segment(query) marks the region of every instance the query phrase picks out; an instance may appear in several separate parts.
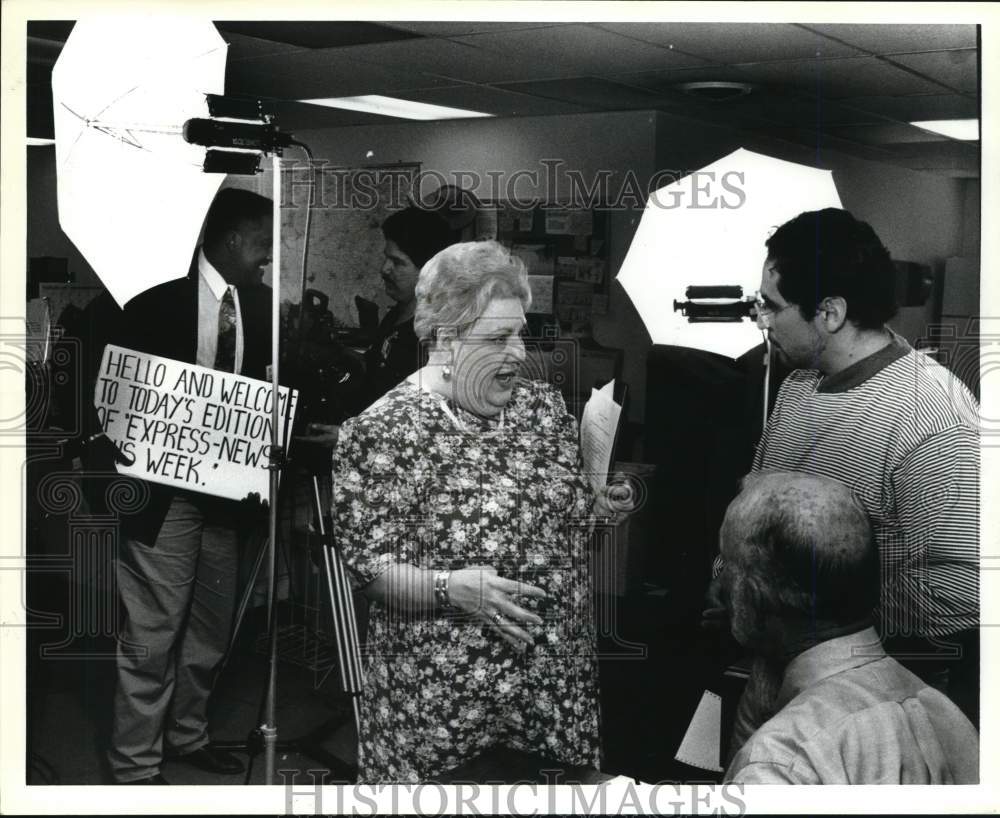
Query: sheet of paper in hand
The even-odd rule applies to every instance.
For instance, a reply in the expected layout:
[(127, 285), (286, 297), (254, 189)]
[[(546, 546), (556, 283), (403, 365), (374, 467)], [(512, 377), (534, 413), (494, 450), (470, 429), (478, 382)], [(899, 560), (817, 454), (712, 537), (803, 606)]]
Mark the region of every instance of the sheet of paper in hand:
[(601, 491), (607, 483), (608, 473), (611, 467), (615, 443), (622, 407), (613, 398), (615, 381), (611, 380), (600, 389), (592, 389), (591, 396), (583, 410), (580, 426), (580, 444), (585, 470), (595, 491)]
[[(268, 448), (271, 442), (273, 390), (268, 382), (154, 356), (109, 344), (105, 349), (93, 396), (104, 433), (134, 462), (131, 466), (118, 464), (117, 471), (154, 482), (240, 501), (253, 491), (266, 500), (269, 493)], [(283, 443), (286, 411), (288, 415), (287, 428), (291, 428), (297, 397), (297, 392), (281, 386), (279, 401), (279, 442)]]

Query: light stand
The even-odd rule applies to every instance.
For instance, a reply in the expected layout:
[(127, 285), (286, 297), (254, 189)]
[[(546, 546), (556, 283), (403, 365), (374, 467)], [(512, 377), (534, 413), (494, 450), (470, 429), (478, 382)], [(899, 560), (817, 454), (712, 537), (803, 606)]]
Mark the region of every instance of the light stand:
[[(208, 95), (209, 109), (213, 116), (230, 117), (226, 120), (192, 119), (184, 124), (184, 140), (210, 148), (206, 155), (205, 172), (257, 172), (260, 154), (271, 154), (273, 173), (273, 192), (272, 307), (271, 311), (272, 333), (271, 363), (272, 418), (271, 443), (268, 454), (269, 483), (267, 560), (268, 570), (266, 627), (269, 637), (268, 667), (263, 722), (255, 731), (262, 737), (265, 761), (265, 784), (274, 784), (278, 730), (276, 722), (277, 676), (276, 566), (278, 522), (278, 498), (281, 473), (286, 460), (279, 430), (280, 414), (280, 310), (282, 149), (295, 143), (290, 135), (281, 133), (262, 112), (258, 101), (256, 111), (247, 108), (249, 102)], [(285, 444), (288, 437), (286, 424)]]
[(268, 561), (267, 624), (270, 645), (269, 652), (264, 723), (260, 727), (265, 753), (265, 784), (275, 784), (276, 745), (278, 732), (276, 722), (277, 670), (277, 627), (275, 609), (278, 494), (284, 452), (279, 442), (279, 380), (281, 232), (281, 157), (277, 152), (272, 156), (273, 178), (273, 214), (272, 289), (272, 367), (271, 371), (272, 393), (272, 441), (269, 453), (269, 523), (268, 528), (269, 546)]

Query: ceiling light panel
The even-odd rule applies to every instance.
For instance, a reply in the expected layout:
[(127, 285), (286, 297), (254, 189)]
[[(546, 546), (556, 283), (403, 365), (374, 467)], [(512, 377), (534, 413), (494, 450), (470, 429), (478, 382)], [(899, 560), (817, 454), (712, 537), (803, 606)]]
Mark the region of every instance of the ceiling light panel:
[(317, 105), (375, 114), (382, 116), (414, 120), (434, 120), (480, 118), (491, 117), (492, 114), (429, 104), (420, 102), (378, 95), (360, 95), (362, 96), (318, 99), (304, 99), (299, 101), (308, 104)]
[(963, 141), (977, 141), (980, 137), (979, 119), (963, 119), (961, 120), (934, 120), (912, 121), (910, 124), (926, 131)]

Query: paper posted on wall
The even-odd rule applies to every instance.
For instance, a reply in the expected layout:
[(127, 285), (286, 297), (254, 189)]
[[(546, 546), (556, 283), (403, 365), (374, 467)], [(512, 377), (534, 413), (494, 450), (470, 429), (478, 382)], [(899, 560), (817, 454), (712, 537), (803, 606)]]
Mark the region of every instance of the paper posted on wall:
[(599, 389), (592, 389), (591, 396), (583, 410), (580, 426), (580, 442), (585, 471), (588, 474), (595, 492), (600, 492), (606, 486), (614, 452), (615, 441), (622, 409), (621, 405), (613, 399), (615, 382), (612, 380)]
[[(269, 494), (269, 449), (271, 442), (273, 391), (268, 382), (146, 354), (113, 345), (106, 346), (95, 386), (94, 405), (105, 433), (133, 463), (117, 465), (117, 471), (153, 482), (241, 501), (251, 492), (266, 500)], [(291, 428), (297, 397), (297, 392), (282, 386), (279, 390), (279, 443), (283, 442), (286, 427)]]

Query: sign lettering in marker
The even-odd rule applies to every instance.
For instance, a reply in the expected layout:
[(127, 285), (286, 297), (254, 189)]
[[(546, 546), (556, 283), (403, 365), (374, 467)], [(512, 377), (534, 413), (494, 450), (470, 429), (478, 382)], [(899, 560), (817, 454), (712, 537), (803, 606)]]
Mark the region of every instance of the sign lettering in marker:
[[(94, 402), (104, 432), (134, 462), (131, 466), (117, 465), (119, 472), (162, 484), (241, 501), (252, 492), (267, 500), (269, 491), (268, 448), (271, 444), (273, 392), (268, 382), (154, 356), (109, 344), (105, 350), (95, 387)], [(286, 387), (279, 387), (279, 443), (283, 443), (286, 424), (291, 429), (298, 393)]]

